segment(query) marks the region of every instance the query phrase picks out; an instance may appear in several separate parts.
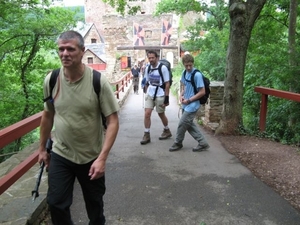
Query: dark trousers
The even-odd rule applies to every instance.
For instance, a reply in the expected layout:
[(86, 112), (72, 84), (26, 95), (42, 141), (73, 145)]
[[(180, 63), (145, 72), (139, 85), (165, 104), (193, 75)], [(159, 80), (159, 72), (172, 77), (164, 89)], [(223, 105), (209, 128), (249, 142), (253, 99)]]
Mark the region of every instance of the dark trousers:
[(138, 92), (139, 86), (139, 77), (133, 77), (133, 85), (134, 93)]
[(54, 153), (51, 153), (51, 158), (48, 175), (48, 185), (49, 185), (47, 197), (47, 201), (50, 211), (53, 225), (73, 225), (70, 212), (70, 207), (73, 200), (73, 190), (75, 179), (76, 177), (81, 186), (87, 212), (89, 220), (90, 220), (89, 225), (105, 225), (105, 218), (103, 212), (103, 196), (106, 190), (105, 183), (105, 178), (104, 176), (99, 179), (91, 181), (88, 175), (89, 169), (93, 162), (91, 162), (82, 165), (76, 164)]

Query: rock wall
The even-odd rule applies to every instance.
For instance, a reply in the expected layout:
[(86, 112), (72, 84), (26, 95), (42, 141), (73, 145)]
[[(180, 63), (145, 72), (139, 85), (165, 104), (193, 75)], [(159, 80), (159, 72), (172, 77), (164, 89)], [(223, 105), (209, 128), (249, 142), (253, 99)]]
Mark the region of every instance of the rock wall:
[(214, 130), (219, 126), (219, 122), (221, 118), (221, 115), (223, 107), (224, 86), (224, 82), (222, 82), (212, 81), (210, 85), (210, 91), (211, 89), (210, 97), (207, 104), (206, 103), (204, 109), (204, 113), (203, 115), (203, 110), (201, 115), (204, 125), (209, 127), (213, 130)]

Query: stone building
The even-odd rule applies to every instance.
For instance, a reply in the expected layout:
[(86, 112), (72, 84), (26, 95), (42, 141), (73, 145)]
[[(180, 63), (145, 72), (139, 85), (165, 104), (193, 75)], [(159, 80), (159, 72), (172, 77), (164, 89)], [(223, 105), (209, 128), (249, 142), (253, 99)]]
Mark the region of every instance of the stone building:
[(98, 31), (96, 27), (93, 23), (88, 24), (78, 25), (77, 30), (83, 36), (85, 43), (85, 52), (82, 61), (89, 66), (96, 70), (101, 71), (105, 71), (106, 69), (106, 63), (105, 46), (104, 41), (101, 35)]
[(128, 4), (140, 4), (142, 8), (142, 12), (134, 16), (128, 15), (122, 16), (117, 13), (115, 9), (104, 3), (100, 0), (85, 0), (85, 15), (86, 23), (93, 23), (103, 38), (105, 46), (106, 63), (106, 69), (105, 73), (108, 77), (112, 77), (118, 70), (121, 64), (122, 63), (116, 62), (123, 56), (129, 57), (132, 64), (142, 62), (146, 60), (146, 51), (151, 49), (157, 51), (161, 58), (166, 58), (170, 61), (172, 66), (176, 65), (180, 59), (177, 30), (178, 26), (178, 17), (172, 14), (168, 14), (158, 17), (152, 16), (158, 0), (149, 0), (131, 3)]

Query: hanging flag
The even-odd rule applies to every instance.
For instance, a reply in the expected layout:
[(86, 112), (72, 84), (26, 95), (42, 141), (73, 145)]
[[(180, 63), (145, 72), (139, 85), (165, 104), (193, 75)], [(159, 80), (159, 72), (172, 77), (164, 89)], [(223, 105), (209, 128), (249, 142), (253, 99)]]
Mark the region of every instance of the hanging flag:
[(144, 28), (140, 25), (138, 23), (134, 23), (133, 26), (133, 45), (136, 46), (143, 46), (145, 45), (144, 40), (145, 35)]
[(162, 25), (161, 43), (161, 45), (169, 45), (170, 40), (172, 32), (172, 25), (169, 21), (165, 20), (163, 20)]

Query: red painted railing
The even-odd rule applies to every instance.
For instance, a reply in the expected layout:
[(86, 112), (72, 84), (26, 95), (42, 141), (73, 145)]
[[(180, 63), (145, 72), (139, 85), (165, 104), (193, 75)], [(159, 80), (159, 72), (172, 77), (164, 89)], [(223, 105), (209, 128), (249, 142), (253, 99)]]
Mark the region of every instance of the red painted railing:
[[(21, 137), (35, 129), (40, 125), (41, 118), (42, 112), (38, 113), (12, 125), (1, 130), (0, 131), (0, 149), (11, 143)], [(10, 171), (7, 175), (3, 176), (0, 180), (0, 196), (4, 192), (13, 184), (33, 166), (37, 163), (38, 157), (38, 152), (36, 151), (16, 167)], [(114, 92), (118, 100), (120, 92), (124, 92), (126, 86), (127, 88), (131, 80), (131, 75), (128, 71), (121, 79), (116, 82), (112, 83), (111, 85), (115, 86), (116, 91)]]
[(270, 88), (262, 87), (259, 86), (254, 88), (254, 91), (262, 94), (261, 101), (260, 116), (260, 120), (259, 125), (260, 131), (264, 131), (266, 126), (267, 104), (268, 102), (268, 97), (269, 95), (277, 97), (295, 101), (300, 102), (300, 94), (296, 93), (278, 90)]
[(124, 92), (126, 87), (128, 87), (128, 86), (132, 79), (131, 77), (131, 73), (129, 72), (127, 72), (122, 78), (115, 82), (111, 83), (111, 85), (115, 86), (115, 94), (118, 100), (120, 98), (119, 94), (120, 92)]

